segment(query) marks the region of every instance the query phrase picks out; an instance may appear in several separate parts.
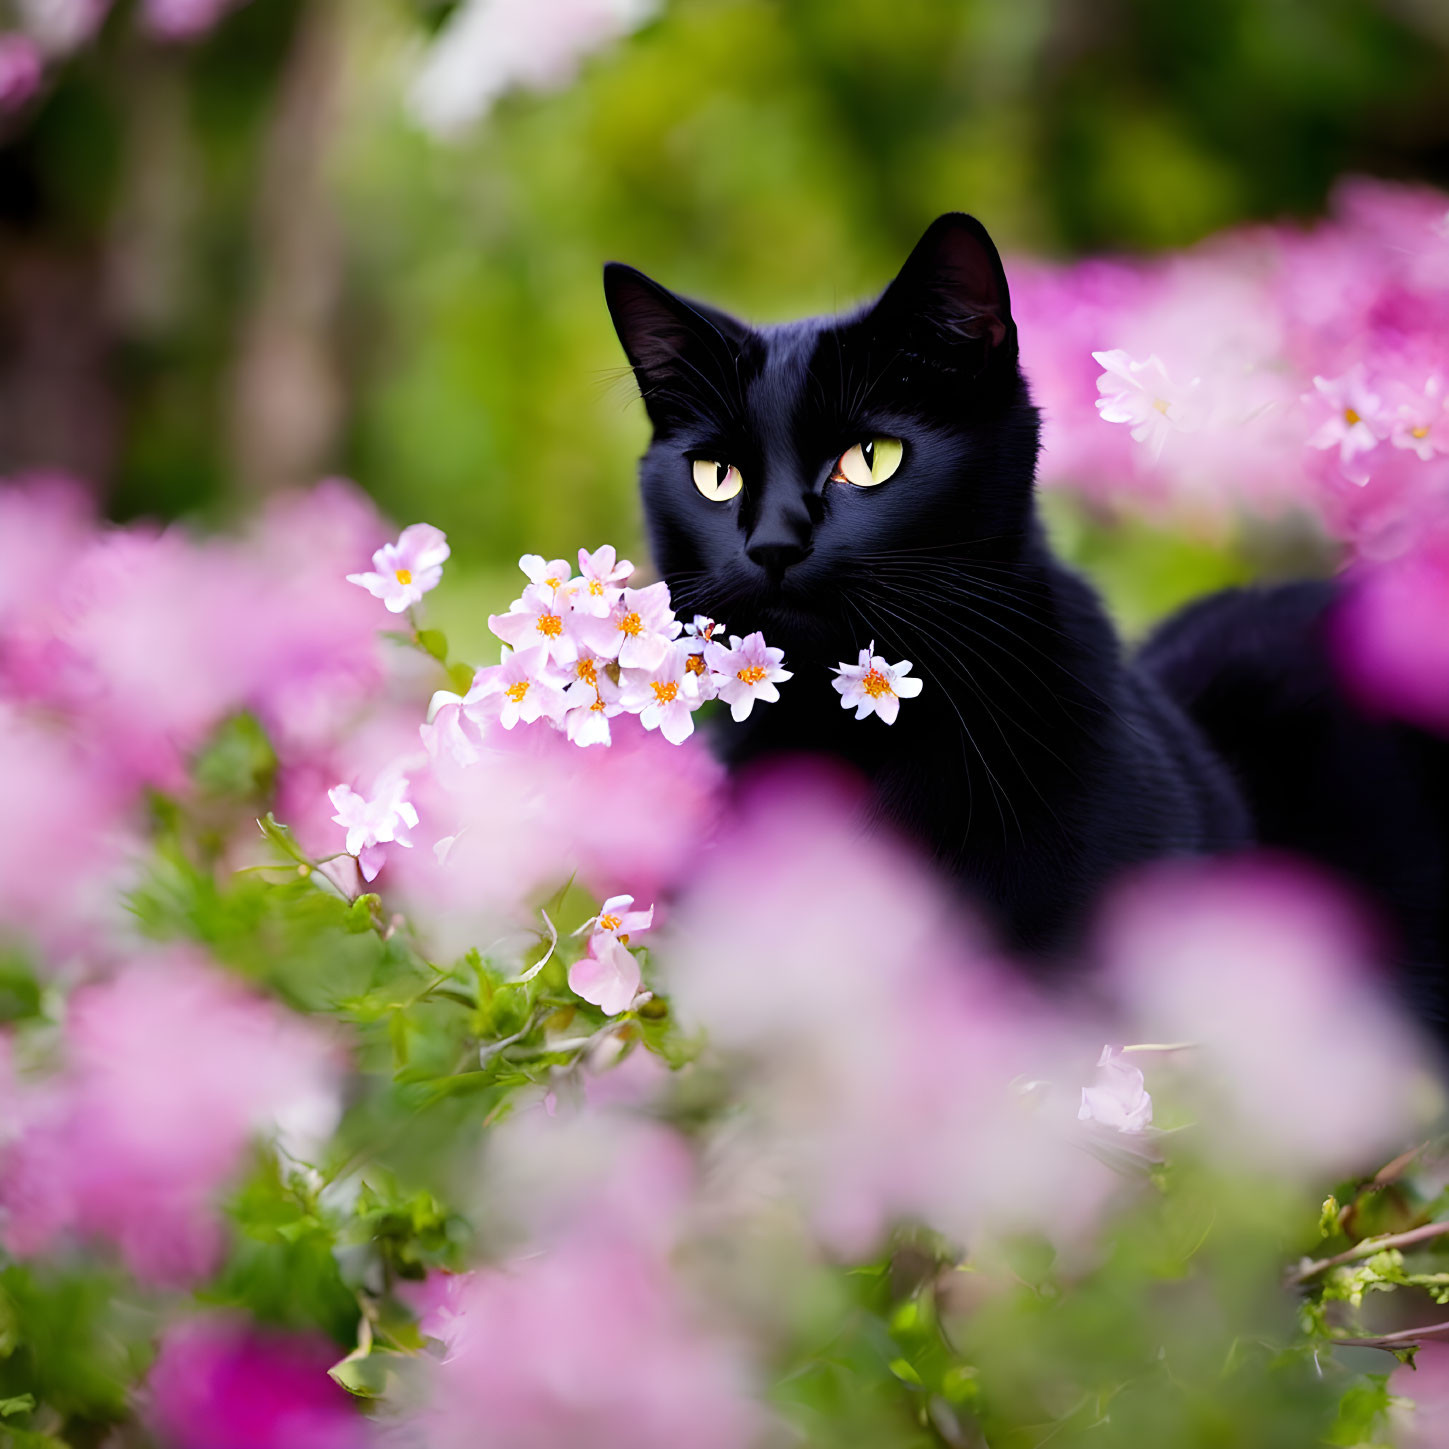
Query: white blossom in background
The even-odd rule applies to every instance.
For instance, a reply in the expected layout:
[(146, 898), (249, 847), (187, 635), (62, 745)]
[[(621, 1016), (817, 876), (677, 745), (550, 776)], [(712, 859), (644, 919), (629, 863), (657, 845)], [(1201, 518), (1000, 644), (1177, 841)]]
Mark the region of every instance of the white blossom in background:
[(1174, 432), (1194, 432), (1201, 424), (1200, 378), (1184, 386), (1173, 382), (1161, 360), (1154, 353), (1144, 361), (1134, 360), (1127, 352), (1118, 349), (1091, 354), (1104, 370), (1096, 383), (1100, 395), (1095, 405), (1104, 421), (1130, 425), (1132, 439), (1147, 444), (1154, 462), (1159, 459), (1168, 437)]
[(436, 38), (411, 89), (410, 106), (422, 127), (441, 136), (456, 134), (486, 115), (500, 96), (517, 86), (540, 91), (561, 87), (573, 79), (584, 57), (640, 27), (658, 9), (658, 0), (466, 0)]
[(110, 8), (111, 0), (18, 0), (19, 17), (23, 27), (46, 54), (62, 57), (87, 42), (99, 28)]

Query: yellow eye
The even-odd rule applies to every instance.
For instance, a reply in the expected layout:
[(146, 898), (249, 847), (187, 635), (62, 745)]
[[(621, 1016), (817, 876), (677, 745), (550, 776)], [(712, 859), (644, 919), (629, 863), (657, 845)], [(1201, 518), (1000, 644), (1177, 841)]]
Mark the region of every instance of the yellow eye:
[(730, 500), (741, 491), (743, 481), (739, 470), (733, 466), (709, 460), (698, 459), (693, 462), (693, 477), (696, 487), (703, 496), (711, 501), (722, 502)]
[(884, 482), (898, 470), (903, 457), (903, 443), (897, 438), (879, 437), (856, 445), (845, 452), (838, 461), (831, 476), (831, 482), (846, 482), (858, 487), (871, 487)]

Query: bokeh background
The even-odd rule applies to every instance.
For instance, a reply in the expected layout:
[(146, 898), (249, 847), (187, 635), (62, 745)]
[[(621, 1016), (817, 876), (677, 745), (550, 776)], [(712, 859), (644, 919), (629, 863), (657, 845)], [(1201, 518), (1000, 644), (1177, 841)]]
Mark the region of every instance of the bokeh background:
[[(934, 214), (957, 207), (980, 214), (1009, 255), (1054, 258), (1175, 248), (1244, 220), (1313, 219), (1345, 172), (1449, 183), (1449, 7), (1435, 0), (819, 0), (578, 0), (546, 24), (525, 0), (509, 5), (508, 44), (468, 26), (465, 7), (423, 0), (122, 0), (20, 0), (14, 17), (50, 50), (38, 92), (9, 110), (0, 145), (0, 475), (58, 468), (91, 480), (115, 519), (149, 515), (223, 525), (264, 495), (335, 472), (355, 478), (401, 523), (425, 517), (449, 531), (458, 571), (441, 621), (466, 645), (521, 551), (557, 554), (606, 538), (639, 547), (632, 472), (647, 431), (601, 300), (599, 264), (614, 256), (758, 321), (846, 305), (882, 286)], [(1053, 515), (1064, 547), (1102, 578), (1131, 627), (1186, 595), (1259, 566), (1241, 537), (1185, 541), (1058, 500)]]

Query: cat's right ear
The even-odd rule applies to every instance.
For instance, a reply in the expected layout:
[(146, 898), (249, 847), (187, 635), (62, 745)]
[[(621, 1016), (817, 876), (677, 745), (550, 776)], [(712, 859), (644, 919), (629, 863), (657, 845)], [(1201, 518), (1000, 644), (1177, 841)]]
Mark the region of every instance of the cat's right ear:
[(634, 268), (614, 261), (604, 267), (604, 293), (617, 334), (633, 370), (650, 417), (660, 427), (677, 414), (680, 402), (708, 403), (723, 381), (732, 384), (737, 374), (736, 361), (750, 330), (726, 314), (679, 297)]

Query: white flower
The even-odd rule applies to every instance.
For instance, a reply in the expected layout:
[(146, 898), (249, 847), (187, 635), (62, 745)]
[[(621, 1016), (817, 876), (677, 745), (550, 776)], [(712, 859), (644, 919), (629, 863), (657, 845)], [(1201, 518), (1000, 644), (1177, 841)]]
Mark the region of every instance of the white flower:
[(1097, 1067), (1097, 1074), (1093, 1085), (1083, 1088), (1078, 1116), (1079, 1121), (1091, 1121), (1123, 1133), (1134, 1134), (1143, 1132), (1151, 1125), (1153, 1110), (1151, 1098), (1145, 1089), (1144, 1074), (1110, 1046), (1104, 1046)]
[(395, 771), (380, 778), (370, 800), (343, 783), (328, 791), (328, 796), (338, 813), (331, 818), (347, 830), (345, 848), (347, 853), (356, 857), (364, 878), (370, 882), (377, 876), (383, 862), (382, 846), (391, 843), (406, 847), (412, 846), (407, 832), (419, 824), (416, 808), (406, 799), (410, 781)]
[(729, 649), (715, 642), (706, 643), (704, 655), (716, 697), (730, 705), (732, 718), (738, 722), (748, 717), (755, 701), (776, 702), (780, 695), (775, 682), (791, 679), (792, 673), (782, 668), (784, 654), (782, 650), (766, 646), (762, 633), (754, 632), (744, 638), (732, 635)]
[(874, 642), (861, 651), (856, 665), (841, 663), (835, 670), (837, 677), (831, 684), (842, 696), (842, 708), (856, 709), (856, 719), (860, 720), (874, 712), (889, 726), (898, 715), (900, 699), (914, 697), (920, 694), (924, 683), (919, 679), (906, 677), (913, 666), (910, 661), (901, 661), (893, 665), (873, 653)]
[(497, 697), (499, 702), (499, 721), (503, 728), (511, 729), (520, 722), (531, 723), (544, 717), (555, 723), (560, 721), (567, 706), (559, 678), (549, 669), (547, 651), (541, 647), (515, 651), (505, 647), (501, 664), (478, 671), (470, 695), (476, 694), (480, 701)]
[(395, 544), (387, 544), (375, 552), (372, 559), (374, 572), (347, 574), (347, 580), (364, 588), (383, 601), (390, 612), (401, 613), (421, 600), (423, 595), (437, 586), (442, 577), (442, 565), (451, 553), (443, 531), (424, 522), (406, 527)]
[(652, 928), (654, 909), (652, 905), (645, 910), (633, 910), (634, 897), (630, 895), (616, 895), (605, 900), (596, 916), (589, 919), (574, 934), (580, 935), (587, 931), (592, 932), (591, 941), (599, 936), (613, 936), (627, 945), (633, 937)]
[(578, 553), (580, 576), (574, 588), (574, 607), (578, 612), (600, 618), (607, 618), (622, 597), (624, 583), (634, 572), (634, 565), (627, 560), (618, 560), (613, 545), (605, 545), (591, 553), (581, 548)]
[(551, 578), (526, 587), (521, 598), (513, 601), (507, 614), (489, 616), (489, 628), (516, 651), (536, 646), (543, 648), (554, 663), (567, 666), (577, 659), (579, 650), (576, 635), (577, 622), (566, 578), (557, 586)]
[(1184, 388), (1173, 382), (1156, 354), (1139, 363), (1122, 349), (1092, 353), (1093, 357), (1105, 370), (1096, 383), (1100, 395), (1095, 405), (1104, 421), (1129, 424), (1133, 440), (1147, 443), (1154, 463), (1160, 456), (1168, 436), (1173, 432), (1191, 432), (1201, 425), (1201, 406), (1197, 391), (1201, 380), (1196, 378)]
[(625, 711), (620, 699), (620, 688), (600, 667), (599, 662), (586, 656), (577, 660), (571, 671), (575, 676), (563, 691), (567, 709), (563, 717), (564, 727), (570, 741), (581, 746), (600, 744), (607, 746), (612, 743), (610, 720)]
[(693, 712), (702, 702), (696, 675), (688, 666), (690, 658), (685, 649), (672, 646), (663, 662), (657, 669), (624, 669), (621, 678), (621, 703), (625, 709), (637, 714), (646, 730), (658, 729), (672, 744), (680, 744), (694, 732)]

